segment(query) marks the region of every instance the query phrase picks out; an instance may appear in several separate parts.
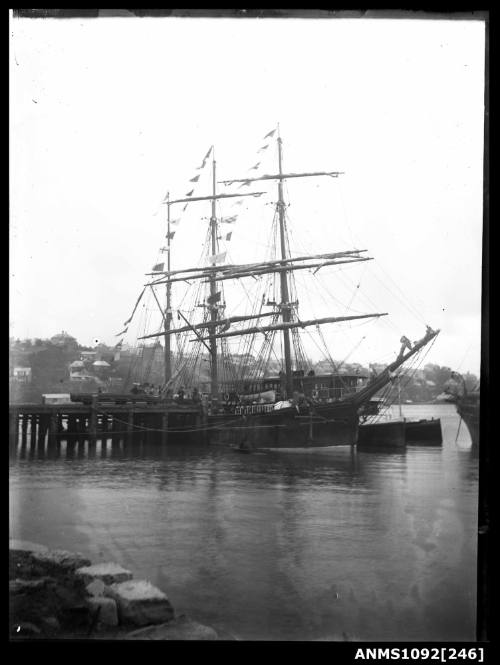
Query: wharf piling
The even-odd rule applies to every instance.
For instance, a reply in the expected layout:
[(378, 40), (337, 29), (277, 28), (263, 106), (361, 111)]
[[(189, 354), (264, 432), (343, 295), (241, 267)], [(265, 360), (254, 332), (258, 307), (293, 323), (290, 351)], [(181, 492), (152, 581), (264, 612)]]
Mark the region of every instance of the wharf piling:
[(37, 421), (37, 417), (34, 413), (30, 417), (30, 444), (31, 448), (34, 448), (36, 443), (37, 443), (36, 439)]
[(91, 443), (95, 444), (95, 441), (97, 437), (97, 396), (93, 396), (92, 400), (90, 416), (89, 421), (89, 431), (90, 439)]
[(27, 414), (23, 414), (21, 422), (21, 429), (22, 443), (25, 447), (26, 446), (27, 436), (27, 429), (29, 416)]
[(86, 403), (72, 402), (64, 404), (13, 404), (9, 406), (9, 451), (25, 456), (28, 449), (30, 455), (46, 453), (52, 457), (61, 453), (61, 441), (66, 441), (66, 454), (71, 457), (78, 449), (78, 457), (87, 449), (89, 455), (95, 456), (97, 441), (101, 441), (101, 456), (105, 457), (107, 453), (116, 454), (123, 448), (127, 449), (132, 445), (152, 444), (166, 446), (172, 443), (207, 443), (206, 421), (198, 404), (178, 404), (171, 402), (137, 403), (127, 402), (126, 397), (114, 402), (105, 395), (95, 395)]
[(17, 448), (18, 442), (19, 420), (19, 417), (16, 411), (9, 411), (9, 449), (14, 452)]
[(134, 413), (132, 409), (131, 408), (128, 412), (127, 417), (127, 432), (128, 436), (133, 434), (134, 424)]
[(48, 432), (49, 436), (48, 441), (48, 446), (54, 446), (56, 442), (56, 438), (58, 433), (58, 412), (54, 412), (49, 415)]

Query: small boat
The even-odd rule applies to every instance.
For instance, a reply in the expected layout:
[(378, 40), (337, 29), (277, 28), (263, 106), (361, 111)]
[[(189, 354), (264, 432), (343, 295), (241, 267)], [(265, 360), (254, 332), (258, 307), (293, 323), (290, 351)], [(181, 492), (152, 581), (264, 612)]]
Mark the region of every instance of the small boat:
[(440, 418), (433, 419), (422, 419), (417, 421), (405, 420), (405, 435), (407, 444), (428, 445), (442, 445), (442, 432)]
[[(409, 420), (403, 418), (401, 394), (400, 375), (397, 378), (399, 414), (399, 419), (404, 421), (404, 429), (405, 443), (420, 445), (442, 445), (442, 436), (440, 419), (431, 419)], [(405, 400), (405, 404), (411, 403), (411, 400)]]
[(364, 424), (359, 425), (357, 446), (359, 450), (378, 449), (401, 449), (405, 447), (406, 443), (406, 429), (404, 420), (390, 420)]

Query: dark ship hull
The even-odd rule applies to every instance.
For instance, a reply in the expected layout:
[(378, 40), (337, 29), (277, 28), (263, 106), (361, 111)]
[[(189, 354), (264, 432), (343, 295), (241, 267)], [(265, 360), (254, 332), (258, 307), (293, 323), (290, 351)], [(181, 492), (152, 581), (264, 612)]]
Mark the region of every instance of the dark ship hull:
[(440, 419), (423, 419), (416, 421), (405, 421), (405, 430), (406, 442), (409, 444), (424, 445), (442, 445), (442, 432)]
[(354, 404), (319, 405), (311, 410), (307, 408), (290, 407), (266, 412), (238, 414), (232, 413), (208, 416), (208, 443), (247, 447), (255, 449), (321, 447), (356, 444), (358, 435), (358, 409)]
[(467, 394), (459, 398), (456, 403), (457, 412), (464, 421), (471, 436), (472, 445), (476, 448), (479, 444), (480, 426), (480, 397), (478, 392)]
[[(349, 395), (337, 401), (305, 404), (278, 409), (272, 404), (261, 404), (231, 409), (226, 413), (218, 413), (207, 416), (207, 441), (212, 443), (259, 448), (287, 448), (320, 447), (343, 445), (354, 445), (358, 443), (359, 423), (360, 417), (378, 414), (380, 403), (375, 398), (376, 393), (388, 384), (394, 371), (435, 337), (439, 331), (434, 331), (428, 328), (426, 335), (405, 353), (403, 348), (397, 359), (389, 365), (378, 375), (372, 377), (366, 386), (359, 390), (353, 384)], [(304, 385), (306, 397), (309, 398), (307, 386)], [(301, 380), (307, 384), (309, 376)], [(311, 377), (311, 382), (315, 382), (318, 377)]]
[(358, 439), (358, 450), (383, 449), (404, 449), (406, 444), (405, 425), (404, 420), (394, 421), (382, 422), (360, 425)]

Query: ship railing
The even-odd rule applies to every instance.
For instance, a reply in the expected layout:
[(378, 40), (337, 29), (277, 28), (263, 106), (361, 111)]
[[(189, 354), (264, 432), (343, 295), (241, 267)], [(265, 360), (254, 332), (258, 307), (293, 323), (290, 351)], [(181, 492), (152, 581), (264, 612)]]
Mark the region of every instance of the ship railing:
[(321, 388), (320, 388), (313, 392), (312, 397), (317, 399), (320, 401), (331, 402), (339, 400), (348, 395), (356, 394), (361, 388), (357, 386), (356, 387), (352, 387)]
[(235, 415), (248, 415), (266, 413), (272, 412), (274, 409), (274, 404), (256, 404), (258, 405), (239, 406), (235, 407)]

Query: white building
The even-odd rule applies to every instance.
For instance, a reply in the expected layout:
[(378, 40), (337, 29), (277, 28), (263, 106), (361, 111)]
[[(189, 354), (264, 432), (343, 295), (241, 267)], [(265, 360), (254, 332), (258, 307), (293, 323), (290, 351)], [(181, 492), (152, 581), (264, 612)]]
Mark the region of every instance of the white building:
[(83, 361), (79, 360), (74, 360), (69, 366), (70, 380), (75, 381), (82, 381), (85, 373), (85, 365)]
[(13, 372), (13, 377), (16, 382), (23, 383), (30, 383), (32, 379), (32, 371), (30, 367), (14, 367)]

